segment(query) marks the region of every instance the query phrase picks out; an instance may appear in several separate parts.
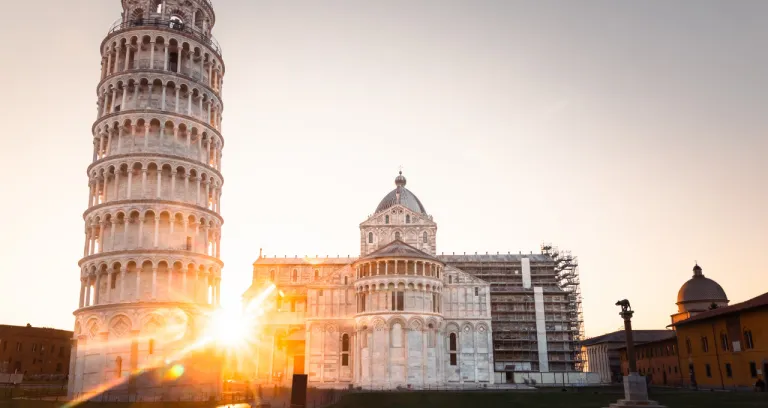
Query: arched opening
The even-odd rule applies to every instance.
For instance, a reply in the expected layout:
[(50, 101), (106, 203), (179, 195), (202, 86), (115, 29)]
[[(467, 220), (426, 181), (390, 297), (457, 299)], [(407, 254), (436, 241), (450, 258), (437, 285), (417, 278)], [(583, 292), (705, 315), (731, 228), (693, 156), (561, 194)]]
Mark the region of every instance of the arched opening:
[(345, 333), (345, 334), (342, 335), (342, 366), (347, 367), (345, 366), (349, 366), (349, 350), (350, 346), (349, 341), (349, 335)]
[(411, 218), (409, 214), (406, 214), (406, 224), (410, 224), (411, 222)]
[(370, 232), (368, 234), (368, 243), (372, 244), (373, 242), (373, 234), (374, 233)]
[(298, 272), (295, 268), (292, 272), (291, 278), (291, 282), (294, 283), (298, 282)]
[(456, 333), (450, 333), (449, 340), (450, 363), (451, 366), (456, 366), (457, 364), (457, 337)]
[(269, 275), (270, 276), (269, 278), (271, 282), (274, 282), (275, 280), (275, 270), (270, 270)]
[(428, 243), (428, 234), (425, 230), (425, 232), (423, 232), (423, 243)]
[(195, 27), (202, 30), (203, 29), (203, 25), (204, 17), (202, 10), (197, 10), (195, 14), (194, 21)]
[(401, 235), (399, 231), (395, 233), (395, 240), (401, 240)]
[(154, 354), (155, 348), (155, 340), (153, 339), (149, 339), (148, 346), (148, 354), (150, 355)]
[(389, 224), (390, 223), (390, 219), (389, 215), (385, 215), (385, 224)]
[(183, 30), (184, 26), (184, 23), (181, 17), (177, 15), (172, 15), (170, 18), (169, 26), (171, 29), (182, 30)]
[(319, 270), (316, 269), (314, 272), (314, 280), (316, 281), (320, 279), (320, 274)]
[(132, 11), (131, 16), (131, 22), (135, 25), (139, 25), (143, 24), (144, 13), (143, 9), (139, 8)]
[(158, 14), (162, 14), (163, 10), (163, 0), (153, 0), (152, 6), (152, 10), (156, 13)]

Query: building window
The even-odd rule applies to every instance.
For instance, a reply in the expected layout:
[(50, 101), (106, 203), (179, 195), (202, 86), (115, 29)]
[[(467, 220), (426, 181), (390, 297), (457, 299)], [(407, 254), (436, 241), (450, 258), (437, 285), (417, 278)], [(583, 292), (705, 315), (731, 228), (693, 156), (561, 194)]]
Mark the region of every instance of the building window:
[(192, 238), (188, 236), (187, 238), (186, 236), (186, 250), (192, 250)]
[(57, 373), (61, 373), (62, 369), (62, 363), (57, 363), (56, 367), (56, 371)]
[(721, 343), (721, 347), (723, 351), (729, 351), (729, 346), (728, 337), (726, 333), (721, 333), (720, 337)]
[(154, 352), (155, 344), (154, 339), (150, 339), (149, 341), (148, 348), (148, 354), (152, 355)]
[(389, 215), (385, 215), (385, 224), (389, 224), (390, 222), (390, 220)]
[(395, 240), (401, 240), (401, 235), (399, 231), (395, 233)]
[(320, 274), (319, 270), (315, 270), (314, 273), (314, 278), (316, 281), (319, 280), (320, 276)]
[(476, 287), (474, 289), (474, 296), (479, 296), (479, 289), (480, 288)]
[(365, 292), (359, 295), (359, 306), (358, 308), (359, 312), (365, 312), (366, 296)]
[(450, 363), (451, 366), (456, 366), (457, 364), (457, 337), (456, 333), (450, 333), (449, 340)]
[(750, 362), (749, 367), (750, 365), (750, 371), (751, 377), (756, 378), (758, 374), (757, 375), (757, 370), (756, 363), (754, 362)]
[(705, 336), (701, 338), (702, 348), (703, 352), (708, 352), (708, 340), (706, 336)]
[(346, 276), (344, 276), (344, 285), (347, 285), (348, 283), (348, 277)]
[(406, 224), (410, 224), (411, 223), (411, 219), (409, 214), (406, 214)]
[(270, 281), (274, 282), (275, 280), (275, 272), (274, 270), (270, 270), (269, 274), (270, 278)]
[(711, 372), (711, 368), (710, 364), (705, 364), (706, 377), (711, 378), (712, 376)]
[(318, 292), (318, 296), (323, 296), (323, 289), (319, 289)]
[(115, 360), (116, 364), (116, 376), (117, 378), (121, 378), (122, 374), (122, 359), (119, 355)]
[(346, 366), (345, 367), (349, 365), (349, 335), (345, 333), (345, 334), (342, 335), (342, 366)]
[(298, 282), (298, 272), (295, 268), (292, 272), (291, 279), (292, 283), (294, 283)]
[(452, 276), (453, 275), (449, 275), (449, 284), (452, 284), (453, 283)]
[(396, 311), (403, 311), (404, 309), (404, 292), (400, 291), (395, 291), (397, 292), (392, 292), (391, 305), (391, 310)]
[(686, 350), (689, 355), (692, 353), (692, 348), (690, 338), (686, 338), (685, 342), (686, 346)]
[(728, 378), (732, 378), (732, 368), (730, 363), (726, 363), (725, 366), (726, 375)]
[(373, 234), (374, 233), (370, 232), (368, 234), (368, 243), (373, 243)]
[(745, 349), (753, 349), (754, 347), (753, 338), (751, 330), (746, 330), (744, 331)]
[(31, 350), (32, 352), (36, 352), (37, 348), (37, 344), (32, 344), (32, 348)]
[(428, 234), (429, 233), (425, 232), (423, 234), (423, 243), (428, 243)]

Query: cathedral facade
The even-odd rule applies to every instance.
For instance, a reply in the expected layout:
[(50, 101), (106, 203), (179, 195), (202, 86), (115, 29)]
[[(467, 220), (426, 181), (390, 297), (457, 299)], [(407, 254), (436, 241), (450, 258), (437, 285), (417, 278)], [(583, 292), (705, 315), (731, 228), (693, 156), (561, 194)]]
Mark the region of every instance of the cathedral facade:
[(446, 263), (436, 256), (436, 224), (415, 195), (405, 188), (406, 180), (401, 173), (396, 180), (396, 188), (383, 199), (373, 215), (360, 224), (361, 240), (361, 256), (357, 258), (275, 258), (260, 256), (254, 264), (253, 284), (243, 296), (246, 305), (272, 283), (278, 289), (269, 301), (274, 308), (266, 313), (256, 346), (255, 356), (244, 371), (261, 383), (289, 383), (292, 374), (308, 374), (309, 386), (343, 388), (350, 386), (369, 388), (417, 388), (455, 384), (492, 384), (494, 380), (490, 287), (488, 283)]

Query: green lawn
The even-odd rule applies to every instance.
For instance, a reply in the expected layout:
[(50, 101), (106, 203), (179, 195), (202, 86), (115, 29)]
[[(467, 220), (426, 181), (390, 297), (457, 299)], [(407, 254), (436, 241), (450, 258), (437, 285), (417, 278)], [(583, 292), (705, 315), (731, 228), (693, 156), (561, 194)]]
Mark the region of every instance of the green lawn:
[[(421, 392), (399, 393), (364, 393), (347, 395), (331, 408), (383, 408), (387, 407), (412, 408), (438, 407), (443, 408), (552, 408), (557, 407), (580, 408), (596, 408), (605, 407), (624, 396), (616, 389), (585, 389), (577, 391), (545, 391), (469, 392)], [(651, 398), (670, 408), (768, 408), (768, 393), (761, 393), (689, 392), (685, 391), (653, 391)]]

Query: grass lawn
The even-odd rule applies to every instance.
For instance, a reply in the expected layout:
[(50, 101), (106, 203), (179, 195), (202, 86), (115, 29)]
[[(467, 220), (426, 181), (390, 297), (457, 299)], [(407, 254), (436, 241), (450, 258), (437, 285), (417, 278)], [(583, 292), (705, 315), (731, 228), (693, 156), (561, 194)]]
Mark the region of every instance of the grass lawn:
[[(616, 389), (584, 389), (564, 392), (557, 390), (490, 392), (421, 392), (399, 393), (364, 393), (347, 395), (331, 408), (382, 408), (387, 407), (410, 408), (438, 407), (443, 408), (552, 408), (556, 407), (579, 408), (598, 408), (605, 407), (623, 397), (623, 393)], [(660, 390), (652, 393), (651, 398), (670, 408), (768, 408), (768, 393), (693, 392)]]

